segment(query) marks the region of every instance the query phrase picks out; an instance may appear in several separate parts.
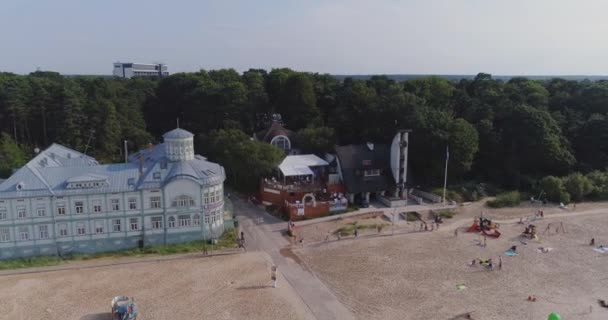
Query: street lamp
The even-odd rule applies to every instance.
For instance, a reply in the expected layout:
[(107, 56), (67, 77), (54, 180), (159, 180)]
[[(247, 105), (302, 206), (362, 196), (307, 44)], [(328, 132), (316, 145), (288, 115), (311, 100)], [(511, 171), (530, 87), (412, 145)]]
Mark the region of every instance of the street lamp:
[(443, 198), (443, 204), (445, 207), (446, 196), (447, 178), (448, 165), (449, 157), (449, 145), (446, 145), (446, 153), (445, 168), (444, 179)]

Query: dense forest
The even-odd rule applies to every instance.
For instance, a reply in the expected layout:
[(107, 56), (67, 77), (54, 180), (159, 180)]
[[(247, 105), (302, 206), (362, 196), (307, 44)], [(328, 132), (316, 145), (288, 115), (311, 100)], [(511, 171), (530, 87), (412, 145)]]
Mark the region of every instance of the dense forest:
[[(531, 188), (547, 175), (566, 176), (575, 172), (602, 180), (608, 186), (606, 174), (593, 170), (605, 170), (608, 164), (608, 81), (573, 81), (558, 79), (542, 81), (514, 78), (507, 81), (493, 79), (489, 74), (478, 74), (475, 78), (453, 81), (432, 77), (397, 82), (384, 76), (374, 76), (367, 80), (337, 79), (331, 75), (295, 72), (289, 69), (258, 70), (252, 69), (241, 74), (231, 69), (176, 74), (162, 79), (111, 79), (96, 77), (65, 77), (53, 72), (35, 72), (25, 76), (0, 72), (0, 169), (4, 175), (31, 156), (35, 147), (43, 148), (54, 142), (61, 143), (105, 161), (119, 161), (122, 157), (122, 140), (128, 140), (130, 151), (159, 140), (162, 133), (175, 127), (179, 117), (181, 127), (198, 134), (197, 152), (224, 163), (229, 171), (231, 182), (250, 181), (281, 158), (274, 148), (263, 147), (247, 138), (253, 133), (265, 127), (271, 113), (280, 113), (287, 128), (296, 132), (299, 145), (307, 152), (321, 153), (331, 150), (333, 145), (370, 142), (388, 143), (398, 128), (412, 128), (409, 154), (411, 170), (417, 185), (437, 186), (442, 184), (446, 145), (450, 149), (449, 169), (451, 182), (486, 181), (507, 188)], [(249, 163), (229, 159), (251, 154)], [(252, 167), (259, 166), (259, 170), (246, 170)]]

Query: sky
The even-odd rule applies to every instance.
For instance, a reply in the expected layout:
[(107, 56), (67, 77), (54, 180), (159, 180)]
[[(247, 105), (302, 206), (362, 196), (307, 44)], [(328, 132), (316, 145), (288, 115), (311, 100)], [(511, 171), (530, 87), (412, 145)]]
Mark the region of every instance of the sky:
[(148, 0), (0, 0), (0, 71), (26, 74), (38, 69), (55, 71), (65, 74), (111, 74), (113, 62), (166, 63), (171, 73), (227, 68), (243, 71), (253, 68), (269, 69), (287, 67), (300, 71), (340, 74), (473, 74), (484, 72), (496, 75), (608, 75), (608, 0), (377, 0), (275, 0), (174, 0), (170, 1)]

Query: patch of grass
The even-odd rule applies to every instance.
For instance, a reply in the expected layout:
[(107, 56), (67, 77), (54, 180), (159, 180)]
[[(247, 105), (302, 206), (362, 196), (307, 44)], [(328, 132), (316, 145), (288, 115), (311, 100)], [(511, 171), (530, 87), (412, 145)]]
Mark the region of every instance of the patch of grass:
[(418, 221), (418, 218), (417, 218), (415, 213), (411, 212), (407, 212), (406, 215), (406, 221), (411, 222)]
[(23, 258), (7, 260), (0, 261), (0, 270), (6, 270), (23, 268), (38, 267), (42, 267), (58, 265), (62, 263), (61, 259), (57, 257), (34, 257), (32, 258)]
[(385, 227), (389, 225), (385, 223), (371, 224), (360, 224), (359, 225), (357, 221), (350, 223), (337, 229), (334, 233), (335, 234), (341, 233), (342, 236), (348, 236), (354, 234), (354, 229), (358, 230), (371, 229), (375, 230), (379, 228), (382, 230)]
[(502, 193), (497, 195), (495, 199), (487, 202), (487, 206), (494, 208), (513, 207), (519, 205), (521, 200), (521, 194), (517, 191), (513, 191), (509, 192)]
[(456, 212), (454, 211), (441, 211), (440, 213), (439, 211), (439, 216), (443, 218), (451, 219), (452, 218), (456, 215)]
[(167, 255), (185, 253), (201, 252), (206, 245), (208, 250), (218, 250), (232, 248), (236, 247), (236, 235), (234, 230), (226, 231), (218, 238), (218, 242), (212, 246), (207, 242), (200, 240), (189, 242), (141, 248), (136, 248), (113, 252), (109, 252), (90, 254), (77, 254), (67, 258), (53, 257), (41, 257), (23, 258), (0, 261), (0, 270), (4, 270), (24, 268), (52, 266), (61, 264), (67, 261), (83, 261), (103, 258), (140, 257), (151, 255)]

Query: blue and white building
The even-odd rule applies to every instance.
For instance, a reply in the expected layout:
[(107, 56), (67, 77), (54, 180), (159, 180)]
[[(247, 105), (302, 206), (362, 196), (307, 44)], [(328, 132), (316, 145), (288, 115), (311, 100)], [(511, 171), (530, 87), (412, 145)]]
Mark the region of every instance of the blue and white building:
[(128, 163), (101, 165), (93, 158), (55, 143), (38, 154), (24, 166), (0, 183), (0, 259), (32, 256), (111, 251), (142, 246), (166, 244), (219, 237), (224, 230), (224, 212), (223, 185), (225, 174), (223, 167), (194, 154), (192, 133), (178, 128), (164, 134), (164, 143), (140, 151), (130, 156)]

